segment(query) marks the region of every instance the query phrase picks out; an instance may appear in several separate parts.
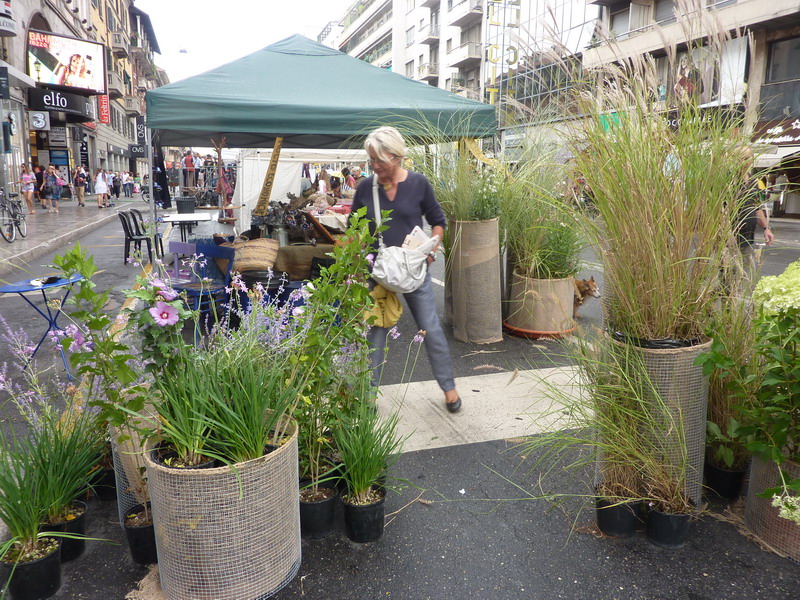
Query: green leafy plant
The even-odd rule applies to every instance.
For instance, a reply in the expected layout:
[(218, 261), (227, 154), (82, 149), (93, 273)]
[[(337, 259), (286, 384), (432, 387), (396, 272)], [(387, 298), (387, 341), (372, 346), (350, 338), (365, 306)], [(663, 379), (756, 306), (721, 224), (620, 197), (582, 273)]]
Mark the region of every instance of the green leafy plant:
[(710, 349), (698, 357), (696, 363), (703, 366), (704, 374), (709, 377), (709, 389), (707, 433), (707, 460), (716, 467), (732, 470), (744, 470), (751, 459), (745, 444), (746, 440), (740, 432), (741, 408), (749, 403), (755, 392), (755, 379), (745, 384), (746, 370), (757, 369), (758, 358), (755, 351), (755, 324), (752, 303), (747, 295), (735, 296), (722, 296), (714, 310), (714, 317), (707, 332), (712, 341)]
[[(99, 408), (99, 419), (115, 425), (123, 425), (130, 411), (137, 412), (144, 407), (144, 397), (133, 389), (141, 377), (134, 365), (136, 358), (127, 344), (120, 340), (118, 333), (120, 327), (106, 310), (110, 297), (110, 289), (99, 293), (92, 279), (97, 272), (97, 266), (92, 258), (77, 243), (72, 249), (54, 258), (55, 266), (60, 269), (64, 277), (80, 275), (84, 278), (72, 286), (72, 295), (67, 302), (73, 308), (66, 313), (71, 322), (71, 327), (66, 327), (67, 335), (61, 342), (65, 352), (69, 352), (71, 364), (77, 369), (76, 374), (80, 376), (90, 398), (89, 404)], [(119, 410), (123, 406), (128, 410)]]
[(362, 505), (373, 503), (379, 499), (380, 493), (376, 491), (375, 486), (399, 457), (403, 440), (398, 437), (396, 432), (399, 416), (396, 412), (384, 419), (380, 418), (375, 407), (369, 403), (363, 402), (356, 406), (354, 410), (347, 414), (341, 414), (339, 426), (334, 429), (333, 434), (344, 469), (341, 477), (347, 485), (348, 492), (344, 499), (349, 503)]
[(102, 431), (98, 426), (96, 416), (79, 406), (69, 406), (62, 414), (51, 411), (41, 414), (36, 424), (31, 430), (26, 447), (31, 456), (33, 473), (37, 481), (37, 495), (46, 506), (46, 521), (50, 523), (64, 522), (72, 512), (72, 503), (89, 489), (91, 476), (100, 457), (105, 441)]

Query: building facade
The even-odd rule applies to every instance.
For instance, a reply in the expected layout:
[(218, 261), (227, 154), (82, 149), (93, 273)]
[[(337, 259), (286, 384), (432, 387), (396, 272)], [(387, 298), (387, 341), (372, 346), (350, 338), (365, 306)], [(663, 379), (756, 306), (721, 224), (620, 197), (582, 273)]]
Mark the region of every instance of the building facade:
[(167, 77), (154, 66), (152, 57), (158, 46), (152, 26), (146, 14), (132, 6), (132, 0), (4, 0), (0, 9), (0, 92), (2, 96), (3, 147), (2, 185), (18, 182), (22, 164), (43, 165), (54, 163), (68, 181), (73, 168), (83, 164), (93, 171), (98, 169), (146, 171), (146, 157), (137, 137), (136, 119), (144, 116), (144, 92), (163, 83)]

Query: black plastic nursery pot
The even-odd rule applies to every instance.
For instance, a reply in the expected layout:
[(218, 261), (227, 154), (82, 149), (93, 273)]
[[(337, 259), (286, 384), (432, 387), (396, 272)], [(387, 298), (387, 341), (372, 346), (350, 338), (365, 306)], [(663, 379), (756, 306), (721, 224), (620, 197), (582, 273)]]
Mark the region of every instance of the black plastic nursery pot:
[(613, 503), (604, 498), (598, 497), (596, 500), (596, 515), (598, 528), (606, 535), (614, 537), (624, 538), (631, 537), (635, 533), (638, 522), (639, 522), (637, 512), (639, 503), (635, 502)]
[(737, 470), (729, 470), (718, 467), (706, 461), (704, 468), (704, 472), (706, 487), (723, 499), (731, 501), (738, 499), (742, 493), (743, 485), (747, 469)]
[(216, 459), (209, 459), (201, 464), (190, 466), (179, 466), (170, 464), (171, 459), (175, 459), (178, 455), (176, 451), (172, 448), (171, 444), (166, 443), (162, 443), (151, 449), (151, 457), (153, 461), (167, 468), (182, 469), (209, 469), (218, 467)]
[(33, 561), (14, 564), (0, 561), (0, 590), (5, 586), (5, 582), (11, 577), (8, 587), (8, 591), (11, 600), (43, 600), (52, 596), (61, 588), (61, 560), (60, 545), (57, 545), (54, 551), (43, 557)]
[(300, 504), (300, 514), (301, 536), (306, 539), (320, 539), (328, 536), (333, 532), (335, 524), (335, 511), (337, 504), (338, 490), (334, 487), (324, 487), (320, 486), (319, 489), (322, 494), (326, 494), (326, 497), (312, 501), (305, 501), (301, 495)]
[(683, 547), (688, 540), (690, 524), (690, 514), (671, 514), (652, 509), (648, 512), (646, 526), (646, 535), (649, 541), (655, 545), (666, 548), (677, 549)]
[(127, 511), (124, 523), (124, 529), (133, 561), (138, 564), (143, 565), (156, 564), (158, 560), (154, 528), (151, 515), (150, 523), (142, 525), (134, 525), (129, 522), (129, 516), (136, 515), (143, 511), (143, 506), (140, 504)]
[(384, 526), (385, 492), (381, 492), (381, 498), (377, 502), (366, 505), (355, 505), (343, 500), (344, 519), (346, 534), (351, 541), (358, 543), (364, 543), (376, 541), (383, 535)]
[[(42, 531), (62, 532), (84, 536), (86, 531), (86, 525), (87, 505), (79, 501), (74, 501), (72, 506), (82, 510), (81, 514), (71, 520), (53, 524), (44, 524), (41, 528)], [(82, 555), (85, 549), (85, 544), (86, 540), (83, 538), (64, 538), (58, 537), (59, 543), (61, 549), (60, 554), (61, 562), (67, 562), (76, 559)]]
[(112, 468), (101, 468), (96, 473), (92, 483), (92, 489), (99, 500), (104, 501), (109, 501), (117, 499), (116, 478), (115, 470)]

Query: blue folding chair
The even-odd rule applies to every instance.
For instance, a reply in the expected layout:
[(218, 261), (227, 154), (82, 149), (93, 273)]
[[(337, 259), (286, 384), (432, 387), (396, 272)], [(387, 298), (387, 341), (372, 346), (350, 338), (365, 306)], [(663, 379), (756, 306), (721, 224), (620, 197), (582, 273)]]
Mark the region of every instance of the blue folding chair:
[[(230, 287), (231, 273), (235, 255), (235, 248), (224, 246), (170, 242), (169, 247), (171, 252), (176, 253), (193, 252), (198, 257), (202, 255), (195, 270), (199, 279), (195, 278), (193, 281), (176, 283), (173, 287), (176, 291), (186, 292), (189, 307), (195, 310), (205, 311), (213, 307), (216, 298), (229, 296), (226, 289)], [(222, 279), (209, 278), (212, 270), (209, 266), (213, 260), (222, 274)]]

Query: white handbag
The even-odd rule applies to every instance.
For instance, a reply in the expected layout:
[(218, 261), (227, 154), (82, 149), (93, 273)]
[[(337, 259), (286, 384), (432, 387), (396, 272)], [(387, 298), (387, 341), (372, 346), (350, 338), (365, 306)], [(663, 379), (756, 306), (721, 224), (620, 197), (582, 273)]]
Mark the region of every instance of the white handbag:
[[(378, 234), (379, 244), (378, 252), (373, 264), (372, 278), (386, 289), (396, 293), (409, 293), (418, 289), (424, 281), (427, 271), (427, 259), (429, 254), (438, 242), (438, 236), (433, 236), (429, 241), (414, 249), (409, 249), (395, 246), (389, 247), (384, 246), (382, 235)], [(373, 175), (373, 201), (376, 227), (380, 227), (381, 221), (381, 215), (378, 194), (378, 175)]]

